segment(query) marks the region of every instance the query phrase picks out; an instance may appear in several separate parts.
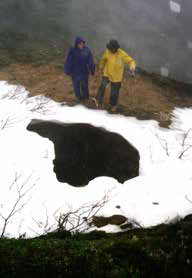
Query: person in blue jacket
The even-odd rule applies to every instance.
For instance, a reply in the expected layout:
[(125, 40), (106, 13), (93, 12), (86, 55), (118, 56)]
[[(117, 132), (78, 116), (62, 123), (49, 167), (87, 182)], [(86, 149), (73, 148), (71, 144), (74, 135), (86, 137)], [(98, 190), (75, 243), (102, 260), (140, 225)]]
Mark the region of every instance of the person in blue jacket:
[(70, 50), (67, 57), (65, 64), (64, 70), (66, 74), (71, 76), (75, 93), (77, 99), (77, 103), (83, 100), (87, 100), (89, 98), (88, 77), (90, 73), (94, 76), (95, 70), (95, 65), (94, 63), (92, 54), (90, 50), (86, 45), (84, 39), (80, 37), (77, 37), (75, 41), (75, 45)]

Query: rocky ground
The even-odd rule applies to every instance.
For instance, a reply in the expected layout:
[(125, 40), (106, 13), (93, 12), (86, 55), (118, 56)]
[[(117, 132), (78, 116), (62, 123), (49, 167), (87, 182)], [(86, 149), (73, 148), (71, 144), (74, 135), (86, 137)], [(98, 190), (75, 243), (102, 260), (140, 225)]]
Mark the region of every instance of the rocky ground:
[[(69, 46), (65, 43), (45, 42), (34, 40), (33, 41), (25, 37), (21, 36), (17, 40), (16, 48), (10, 47), (4, 49), (0, 49), (0, 80), (6, 80), (11, 83), (24, 85), (29, 91), (29, 96), (39, 95), (45, 95), (59, 102), (65, 102), (69, 105), (73, 105), (75, 98), (70, 77), (66, 76), (63, 71), (63, 66)], [(139, 69), (133, 78), (126, 69), (119, 99), (119, 113), (129, 116), (134, 116), (140, 119), (153, 119), (158, 120), (161, 126), (169, 127), (171, 114), (175, 107), (188, 107), (192, 106), (192, 85), (180, 83), (154, 74), (149, 74)], [(90, 83), (90, 96), (95, 96), (97, 92), (101, 79), (101, 74), (97, 71), (94, 77), (90, 76), (89, 85)], [(110, 89), (108, 88), (105, 98), (105, 104), (104, 109), (108, 109)], [(83, 104), (92, 109), (97, 109), (94, 103), (90, 98), (90, 102)]]

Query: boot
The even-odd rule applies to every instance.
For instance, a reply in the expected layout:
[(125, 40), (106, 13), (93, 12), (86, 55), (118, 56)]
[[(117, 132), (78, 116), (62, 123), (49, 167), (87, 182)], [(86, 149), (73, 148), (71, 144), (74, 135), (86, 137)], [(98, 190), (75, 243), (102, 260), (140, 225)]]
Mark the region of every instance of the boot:
[(97, 99), (94, 97), (91, 98), (97, 108), (99, 107), (99, 103)]

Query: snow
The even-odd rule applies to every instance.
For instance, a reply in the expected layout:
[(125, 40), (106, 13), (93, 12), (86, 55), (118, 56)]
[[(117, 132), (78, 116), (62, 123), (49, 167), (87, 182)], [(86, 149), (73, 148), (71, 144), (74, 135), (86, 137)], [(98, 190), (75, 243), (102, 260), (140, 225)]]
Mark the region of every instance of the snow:
[[(145, 227), (171, 222), (192, 212), (192, 174), (191, 170), (192, 162), (192, 150), (191, 146), (192, 134), (192, 109), (186, 108), (182, 109), (176, 108), (173, 113), (173, 120), (169, 129), (161, 128), (155, 120), (142, 121), (132, 117), (125, 117), (121, 115), (111, 115), (103, 111), (90, 110), (80, 105), (73, 107), (62, 105), (42, 96), (27, 97), (28, 93), (23, 86), (13, 86), (1, 80), (0, 85), (0, 184), (0, 235), (11, 237), (17, 237), (21, 236), (32, 237), (57, 229), (58, 224), (57, 220), (61, 214), (80, 208), (87, 204), (93, 204), (100, 201), (106, 194), (109, 199), (103, 207), (98, 211), (98, 215), (109, 216), (116, 214), (121, 214)], [(57, 120), (65, 122), (85, 122), (104, 127), (111, 131), (118, 132), (138, 149), (141, 157), (140, 164), (140, 175), (120, 185), (115, 179), (107, 177), (100, 177), (93, 180), (85, 187), (73, 187), (65, 183), (58, 182), (53, 171), (52, 161), (54, 157), (53, 143), (35, 133), (26, 130), (26, 125), (34, 118), (49, 120)], [(110, 232), (120, 231), (119, 226), (109, 225), (100, 229)]]
[(178, 3), (174, 1), (169, 1), (171, 11), (173, 11), (175, 13), (180, 13), (181, 11), (181, 5)]
[(169, 75), (169, 69), (165, 67), (161, 67), (161, 75), (165, 77), (168, 77)]
[(190, 49), (191, 51), (192, 47), (192, 41), (188, 41), (187, 44), (188, 49)]

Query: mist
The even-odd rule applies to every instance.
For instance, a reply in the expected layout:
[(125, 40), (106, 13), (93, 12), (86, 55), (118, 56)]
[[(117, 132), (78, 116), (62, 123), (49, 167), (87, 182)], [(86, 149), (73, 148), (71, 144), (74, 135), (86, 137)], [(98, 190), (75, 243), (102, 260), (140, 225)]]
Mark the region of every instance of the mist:
[[(84, 0), (7, 0), (2, 0), (0, 4), (0, 34), (25, 32), (43, 37), (48, 39), (67, 40), (71, 45), (76, 35), (83, 36), (96, 55), (100, 56), (105, 47), (108, 40), (112, 38), (119, 40), (121, 47), (127, 51), (137, 62), (138, 66), (150, 72), (158, 73), (181, 81), (192, 82), (192, 69), (191, 65), (192, 53), (192, 43), (191, 20), (192, 2), (179, 0), (175, 1), (161, 0), (162, 1), (146, 0), (98, 0), (96, 1)], [(0, 47), (5, 47), (1, 39)], [(14, 39), (11, 39), (11, 45), (14, 45)]]

